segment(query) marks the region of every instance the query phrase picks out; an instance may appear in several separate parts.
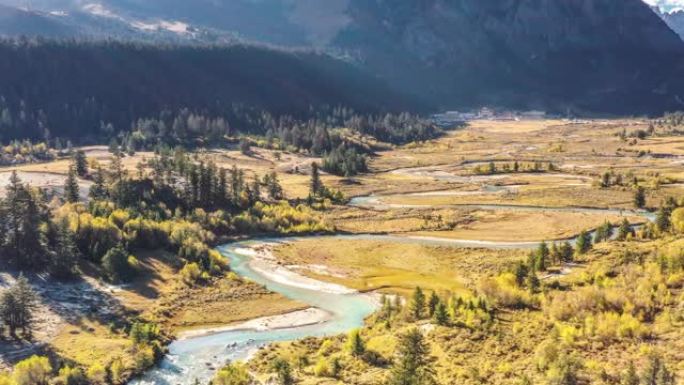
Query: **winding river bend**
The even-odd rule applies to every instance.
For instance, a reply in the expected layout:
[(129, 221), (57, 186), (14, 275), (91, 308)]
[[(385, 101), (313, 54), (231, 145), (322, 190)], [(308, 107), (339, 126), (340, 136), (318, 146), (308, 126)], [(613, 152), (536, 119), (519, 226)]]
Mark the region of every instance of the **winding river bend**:
[(240, 276), (266, 286), (269, 290), (280, 293), (292, 299), (300, 301), (329, 313), (330, 317), (328, 321), (312, 325), (284, 329), (268, 330), (235, 330), (176, 341), (169, 346), (169, 354), (158, 367), (150, 371), (132, 384), (145, 385), (149, 384), (162, 385), (193, 384), (197, 378), (201, 383), (207, 383), (215, 373), (214, 368), (219, 368), (229, 360), (246, 359), (260, 346), (279, 341), (289, 341), (312, 336), (335, 335), (362, 326), (364, 319), (376, 309), (377, 303), (371, 296), (357, 293), (338, 293), (318, 291), (277, 282), (258, 272), (250, 266), (250, 253), (244, 251), (262, 242), (248, 241), (223, 246), (218, 249), (230, 259), (230, 268)]
[[(252, 328), (237, 329), (175, 341), (169, 347), (169, 353), (159, 366), (151, 370), (142, 377), (131, 383), (135, 385), (191, 385), (197, 380), (206, 384), (217, 370), (228, 361), (246, 359), (261, 346), (274, 342), (295, 340), (307, 337), (340, 334), (363, 325), (363, 320), (377, 308), (377, 302), (369, 295), (351, 292), (333, 291), (322, 291), (276, 279), (270, 274), (260, 269), (255, 269), (250, 263), (255, 247), (266, 242), (279, 242), (272, 240), (254, 240), (224, 245), (217, 249), (230, 260), (231, 269), (241, 277), (249, 279), (289, 298), (308, 304), (329, 314), (329, 318), (319, 323), (297, 327), (267, 330)], [(539, 242), (494, 242), (474, 240), (461, 240), (421, 237), (405, 237), (385, 235), (337, 235), (324, 237), (340, 239), (368, 239), (398, 242), (467, 247), (506, 249), (531, 248), (537, 246)], [(651, 213), (625, 210), (569, 208), (557, 208), (522, 206), (468, 205), (493, 210), (573, 211), (601, 214), (639, 215), (649, 220), (654, 220)], [(374, 206), (378, 204), (374, 197), (358, 198), (351, 203), (360, 206)], [(301, 238), (280, 239), (281, 242), (296, 240)]]

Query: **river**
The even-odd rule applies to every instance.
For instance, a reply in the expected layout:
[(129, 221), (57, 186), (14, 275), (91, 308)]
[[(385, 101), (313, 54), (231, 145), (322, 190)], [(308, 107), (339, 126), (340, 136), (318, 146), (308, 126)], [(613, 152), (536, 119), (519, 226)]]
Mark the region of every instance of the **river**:
[(140, 385), (189, 385), (198, 380), (203, 384), (208, 383), (215, 371), (228, 361), (246, 359), (260, 346), (279, 341), (289, 341), (312, 336), (320, 336), (340, 334), (362, 326), (364, 319), (376, 309), (378, 303), (369, 295), (356, 293), (346, 294), (318, 291), (275, 282), (251, 268), (249, 262), (251, 255), (240, 251), (262, 242), (248, 241), (223, 246), (218, 248), (221, 253), (230, 259), (230, 266), (233, 271), (242, 277), (266, 286), (269, 290), (280, 293), (291, 299), (303, 302), (330, 313), (331, 317), (329, 321), (318, 324), (286, 329), (270, 330), (241, 330), (231, 331), (175, 341), (169, 347), (169, 353), (157, 368), (151, 370), (141, 378), (130, 383)]
[[(340, 334), (362, 326), (365, 318), (375, 311), (378, 305), (372, 296), (364, 294), (321, 291), (274, 280), (270, 274), (261, 273), (250, 266), (251, 252), (255, 246), (268, 242), (281, 242), (292, 241), (303, 238), (287, 238), (279, 241), (269, 240), (254, 240), (229, 244), (217, 249), (230, 260), (230, 268), (238, 275), (263, 285), (272, 291), (330, 313), (329, 320), (316, 324), (298, 327), (273, 330), (233, 330), (175, 341), (169, 347), (169, 353), (157, 367), (147, 372), (144, 376), (130, 383), (136, 385), (189, 385), (198, 380), (202, 383), (208, 383), (216, 371), (228, 361), (248, 359), (259, 347), (273, 342), (290, 341), (312, 336), (320, 336)], [(332, 237), (340, 239), (367, 239), (438, 245), (450, 245), (456, 247), (471, 247), (504, 249), (531, 248), (537, 246), (539, 242), (493, 242), (473, 240), (458, 240), (423, 237), (403, 237), (387, 235), (338, 235), (321, 237)], [(654, 216), (649, 213), (623, 210), (569, 208), (556, 208), (521, 206), (468, 205), (466, 206), (492, 210), (577, 211), (581, 212), (632, 215), (640, 215), (652, 221)], [(369, 206), (383, 205), (375, 197), (355, 198), (352, 205)]]

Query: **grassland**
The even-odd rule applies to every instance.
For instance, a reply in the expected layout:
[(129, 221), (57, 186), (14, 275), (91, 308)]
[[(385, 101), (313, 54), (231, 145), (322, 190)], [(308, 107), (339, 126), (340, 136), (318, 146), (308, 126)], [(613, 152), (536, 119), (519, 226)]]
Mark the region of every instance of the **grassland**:
[(446, 246), (431, 246), (409, 241), (393, 241), (327, 238), (303, 240), (278, 246), (275, 251), (280, 260), (287, 265), (304, 266), (310, 265), (325, 266), (330, 274), (322, 274), (313, 270), (304, 270), (303, 273), (318, 279), (338, 283), (364, 291), (380, 290), (389, 293), (406, 295), (418, 286), (443, 292), (458, 292), (474, 284), (482, 276), (493, 274), (522, 259), (526, 255), (525, 251), (511, 250), (464, 249)]
[[(321, 212), (340, 232), (421, 236), (484, 241), (537, 241), (569, 238), (608, 221), (618, 223), (624, 217), (616, 213), (506, 210), (467, 207), (461, 206), (489, 204), (525, 206), (634, 209), (634, 180), (646, 188), (648, 208), (657, 209), (667, 197), (684, 198), (684, 140), (666, 133), (643, 139), (621, 137), (622, 133), (648, 129), (649, 121), (636, 119), (577, 122), (561, 121), (499, 122), (479, 121), (434, 140), (380, 151), (369, 159), (370, 173), (354, 177), (322, 176), (324, 184), (350, 197), (373, 196), (387, 208), (340, 205)], [(428, 322), (417, 323), (428, 336), (441, 382), (517, 384), (525, 374), (537, 384), (545, 380), (537, 369), (537, 348), (548, 340), (560, 343), (563, 329), (546, 308), (559, 287), (571, 294), (583, 294), (582, 287), (596, 284), (592, 277), (606, 277), (608, 272), (621, 271), (619, 260), (627, 251), (646, 254), (682, 246), (673, 239), (600, 245), (563, 275), (553, 274), (546, 281), (558, 281), (556, 287), (536, 294), (536, 304), (524, 310), (502, 308), (493, 329), (435, 327)], [(358, 289), (408, 296), (417, 285), (445, 296), (478, 292), (482, 281), (494, 277), (527, 257), (528, 251), (473, 249), (379, 240), (313, 238), (278, 246), (275, 253), (284, 265), (293, 266), (308, 276)], [(253, 284), (228, 276), (212, 281), (211, 285), (190, 287), (179, 281), (177, 267), (162, 253), (139, 255), (141, 270), (132, 285), (105, 289), (127, 315), (156, 321), (172, 335), (184, 330), (224, 325), (306, 307)], [(582, 378), (596, 380), (604, 370), (612, 384), (630, 359), (643, 364), (646, 350), (661, 350), (682, 377), (684, 342), (681, 332), (681, 287), (671, 287), (672, 303), (666, 306), (672, 319), (659, 318), (648, 323), (654, 337), (606, 342), (590, 338), (573, 340), (573, 347), (586, 362)], [(63, 357), (85, 365), (111, 362), (131, 348), (127, 336), (110, 320), (86, 316), (61, 324), (58, 332), (44, 338)], [(309, 166), (316, 159), (302, 154), (256, 149), (248, 156), (235, 149), (196, 151), (195, 158), (227, 168), (235, 166), (245, 171), (247, 179), (277, 170), (287, 198), (305, 198), (309, 192)], [(302, 384), (375, 383), (385, 375), (387, 370), (342, 355), (344, 337), (330, 337), (331, 351), (343, 358), (345, 382), (313, 375), (313, 361), (297, 370)], [(266, 348), (251, 365), (255, 372), (265, 375), (269, 360), (282, 355), (295, 361), (301, 356), (318, 357), (323, 340), (314, 339)], [(36, 179), (39, 186), (60, 188), (70, 163), (64, 159), (46, 163), (0, 169), (0, 177), (15, 169)], [(388, 359), (394, 353), (395, 333), (415, 325), (399, 318), (391, 330), (370, 320), (364, 335), (368, 347)], [(494, 162), (498, 170), (516, 161), (527, 164), (554, 164), (554, 171), (477, 174), (474, 168)], [(85, 148), (88, 159), (106, 167), (110, 157), (104, 147)], [(598, 181), (605, 172), (623, 175), (626, 184), (600, 188)], [(137, 172), (136, 164), (154, 155), (141, 152), (123, 159), (129, 173)], [(643, 223), (645, 219), (625, 211), (626, 218), (633, 224)]]
[[(595, 121), (477, 122), (437, 140), (380, 153), (370, 163), (372, 174), (344, 182), (333, 178), (326, 181), (351, 196), (373, 195), (374, 204), (358, 207), (336, 208), (326, 214), (338, 229), (352, 233), (386, 233), (402, 236), (421, 236), (500, 241), (536, 241), (569, 237), (607, 221), (617, 223), (626, 217), (633, 225), (646, 220), (628, 211), (634, 209), (634, 180), (647, 190), (647, 206), (655, 210), (668, 198), (682, 199), (682, 139), (664, 132), (645, 139), (630, 138), (630, 132), (648, 129), (648, 120)], [(403, 312), (389, 320), (373, 316), (361, 333), (367, 347), (382, 358), (374, 362), (350, 356), (345, 335), (277, 344), (261, 351), (249, 366), (263, 380), (272, 372), (269, 363), (279, 356), (295, 364), (295, 378), (302, 384), (376, 384), (386, 380), (390, 366), (380, 363), (393, 357), (398, 334), (417, 326), (428, 339), (434, 368), (440, 383), (482, 384), (555, 383), (548, 353), (568, 352), (579, 361), (577, 383), (619, 384), (631, 361), (641, 371), (656, 353), (681, 380), (684, 369), (682, 325), (683, 315), (682, 273), (656, 267), (665, 256), (681, 253), (682, 244), (678, 237), (666, 236), (662, 239), (600, 244), (574, 264), (553, 267), (543, 275), (541, 291), (533, 294), (518, 293), (532, 304), (518, 308), (498, 305), (493, 323), (483, 327), (462, 321), (447, 328), (428, 320), (417, 322)], [(500, 281), (515, 262), (527, 259), (528, 251), (468, 249), (374, 239), (306, 239), (279, 246), (274, 251), (283, 264), (317, 279), (341, 284), (361, 290), (372, 290), (409, 297), (415, 285), (444, 296), (489, 293), (495, 297), (506, 297), (508, 290)], [(499, 167), (516, 161), (553, 163), (557, 171), (537, 173), (499, 173), (482, 176), (474, 174), (474, 167), (492, 161)], [(497, 210), (461, 206), (485, 204), (524, 206), (613, 208), (626, 212), (592, 212)], [(607, 324), (611, 311), (591, 299), (596, 292), (609, 298), (631, 322), (634, 334), (613, 334), (623, 326)], [(631, 182), (602, 188), (598, 182), (605, 172), (624, 177)], [(632, 309), (652, 300), (657, 313), (652, 319)], [(321, 371), (333, 361), (341, 368), (335, 379)], [(569, 315), (565, 309), (582, 309)]]

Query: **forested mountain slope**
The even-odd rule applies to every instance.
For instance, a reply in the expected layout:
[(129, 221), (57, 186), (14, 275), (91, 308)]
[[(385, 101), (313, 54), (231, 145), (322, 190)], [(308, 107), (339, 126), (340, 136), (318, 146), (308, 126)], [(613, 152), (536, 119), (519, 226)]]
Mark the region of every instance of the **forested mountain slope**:
[(157, 117), (165, 110), (172, 114), (184, 108), (212, 117), (224, 116), (234, 109), (235, 104), (268, 111), (274, 115), (286, 114), (290, 115), (309, 114), (311, 108), (342, 105), (363, 112), (415, 110), (420, 104), (391, 90), (382, 82), (350, 65), (323, 54), (300, 51), (287, 51), (251, 46), (237, 45), (226, 47), (157, 46), (110, 42), (97, 43), (17, 42), (0, 43), (0, 131), (2, 139), (30, 137), (43, 137), (47, 128), (53, 136), (86, 138), (100, 136), (100, 128), (109, 125), (109, 131), (127, 130), (138, 118)]
[[(74, 36), (112, 37), (116, 39), (201, 44), (238, 40), (302, 48), (316, 48), (355, 66), (361, 71), (383, 79), (393, 88), (427, 102), (434, 109), (465, 109), (486, 106), (522, 109), (539, 109), (557, 113), (619, 115), (657, 114), (683, 108), (684, 42), (641, 0), (590, 0), (568, 1), (540, 0), (421, 0), (339, 0), (320, 2), (308, 0), (229, 0), (167, 1), (107, 0), (96, 3), (56, 0), (34, 2), (33, 7), (51, 15), (63, 13), (64, 24), (75, 28)], [(324, 103), (351, 104), (345, 87), (335, 87), (335, 81), (326, 84), (329, 90), (337, 89), (343, 96), (328, 91), (326, 99), (315, 98)], [(350, 67), (326, 58), (326, 71), (338, 79), (345, 76)], [(244, 83), (242, 100), (252, 101), (256, 93), (278, 94), (251, 87)], [(372, 99), (365, 94), (366, 104), (385, 104), (381, 98)], [(176, 53), (165, 52), (164, 63), (175, 59)], [(44, 27), (43, 35), (53, 37), (61, 35)], [(169, 63), (175, 71), (182, 71), (183, 64)], [(19, 6), (19, 0), (2, 0), (7, 4)], [(299, 74), (306, 73), (312, 67), (300, 66)], [(205, 70), (205, 80), (214, 74)], [(282, 67), (268, 64), (265, 68)], [(186, 77), (192, 79), (200, 71)]]

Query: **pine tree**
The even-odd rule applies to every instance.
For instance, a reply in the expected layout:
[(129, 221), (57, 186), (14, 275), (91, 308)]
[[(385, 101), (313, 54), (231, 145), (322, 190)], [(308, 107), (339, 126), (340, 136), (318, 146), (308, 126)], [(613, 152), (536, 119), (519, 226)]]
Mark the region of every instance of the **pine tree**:
[(64, 197), (67, 202), (71, 203), (75, 203), (79, 201), (79, 186), (76, 171), (74, 166), (70, 167), (65, 181), (64, 190)]
[(411, 301), (409, 305), (410, 312), (412, 316), (415, 320), (419, 320), (423, 317), (425, 306), (425, 295), (420, 287), (416, 287), (412, 296)]
[(435, 310), (434, 317), (435, 323), (436, 323), (441, 326), (446, 326), (448, 323), (449, 319), (446, 307), (444, 303), (440, 301), (437, 305), (437, 306)]
[(108, 194), (107, 189), (105, 185), (105, 177), (103, 169), (100, 167), (98, 167), (93, 178), (93, 184), (90, 189), (89, 193), (89, 197), (94, 200), (101, 200), (106, 199)]
[(365, 350), (365, 345), (362, 338), (359, 330), (355, 329), (350, 332), (347, 338), (347, 348), (351, 355), (355, 357), (359, 357), (364, 354)]
[(283, 193), (282, 188), (279, 182), (278, 177), (276, 172), (272, 172), (268, 178), (267, 186), (269, 197), (274, 200), (281, 200), (283, 197)]
[(214, 200), (217, 205), (221, 206), (225, 204), (227, 196), (227, 172), (224, 168), (220, 168), (218, 174), (218, 180), (216, 188)]
[(629, 235), (633, 235), (633, 231), (628, 220), (627, 219), (623, 219), (618, 229), (618, 233), (617, 238), (619, 241), (623, 241), (627, 239)]
[(655, 222), (656, 226), (661, 233), (667, 232), (671, 228), (671, 224), (670, 220), (671, 212), (668, 208), (661, 206), (657, 213)]
[(242, 170), (240, 170), (234, 165), (231, 170), (230, 175), (230, 179), (231, 193), (232, 201), (234, 206), (239, 207), (240, 205), (240, 198), (242, 194), (244, 187), (243, 175)]
[(591, 236), (588, 232), (583, 230), (577, 238), (576, 243), (576, 250), (577, 255), (582, 255), (588, 252), (592, 247), (592, 241)]
[(22, 268), (27, 268), (33, 270), (39, 270), (44, 268), (45, 257), (46, 253), (45, 246), (45, 235), (41, 227), (43, 215), (35, 198), (27, 186), (19, 184), (15, 191), (11, 192), (5, 202), (7, 208), (4, 210), (8, 217), (7, 239), (5, 245), (5, 254), (10, 262)]
[(102, 260), (102, 264), (103, 270), (108, 280), (114, 283), (127, 282), (131, 277), (132, 272), (128, 262), (128, 257), (125, 249), (120, 245), (109, 250), (104, 256)]
[(319, 171), (319, 167), (316, 162), (312, 162), (311, 167), (310, 195), (314, 197), (319, 196), (323, 188), (323, 185), (320, 178)]
[(645, 207), (646, 203), (645, 189), (641, 186), (638, 186), (634, 194), (634, 206), (637, 208), (641, 209)]
[(0, 318), (3, 324), (9, 328), (10, 334), (14, 335), (17, 329), (21, 329), (24, 335), (30, 334), (33, 320), (33, 314), (36, 306), (37, 296), (31, 287), (27, 279), (22, 275), (17, 279), (16, 283), (7, 290), (0, 294)]
[(57, 240), (54, 255), (50, 262), (50, 274), (59, 278), (69, 278), (74, 275), (78, 261), (78, 250), (73, 233), (69, 230), (68, 222), (65, 220), (57, 224)]
[(88, 168), (87, 159), (84, 151), (79, 150), (74, 153), (73, 161), (73, 165), (77, 174), (81, 177), (86, 176), (88, 172)]
[(108, 151), (113, 154), (117, 154), (119, 151), (119, 145), (116, 139), (117, 138), (112, 138), (109, 143), (108, 147)]
[(536, 271), (532, 270), (528, 273), (526, 281), (526, 285), (528, 289), (531, 293), (535, 293), (539, 289), (540, 283), (540, 282), (537, 276)]
[(522, 287), (524, 284), (529, 272), (528, 266), (521, 262), (515, 265), (514, 274), (516, 278), (516, 283), (518, 287)]
[(277, 380), (279, 385), (290, 385), (294, 384), (294, 379), (292, 375), (292, 372), (290, 364), (282, 358), (277, 358), (273, 363), (273, 368), (275, 371), (277, 376)]
[(251, 196), (250, 205), (254, 205), (257, 202), (261, 200), (261, 184), (257, 175), (255, 173), (254, 178), (250, 188), (251, 192)]
[(428, 301), (428, 313), (429, 317), (433, 317), (435, 313), (437, 306), (440, 302), (439, 296), (437, 295), (435, 291), (433, 291)]
[(437, 383), (435, 379), (435, 373), (431, 361), (429, 351), (429, 347), (425, 341), (423, 336), (419, 330), (414, 328), (399, 336), (394, 362), (391, 371), (389, 381), (389, 385), (434, 385)]
[(574, 252), (574, 250), (572, 246), (569, 241), (565, 241), (561, 246), (559, 251), (561, 256), (561, 260), (566, 263), (573, 262)]
[(538, 271), (546, 271), (548, 262), (549, 251), (548, 246), (545, 241), (539, 245), (535, 255), (535, 269)]
[(122, 163), (122, 155), (117, 152), (111, 157), (110, 168), (110, 174), (112, 182), (117, 183), (122, 181), (126, 174), (125, 170)]
[(598, 227), (595, 233), (594, 239), (594, 243), (600, 243), (608, 240), (612, 237), (613, 233), (613, 227), (611, 223), (606, 220), (602, 225)]

